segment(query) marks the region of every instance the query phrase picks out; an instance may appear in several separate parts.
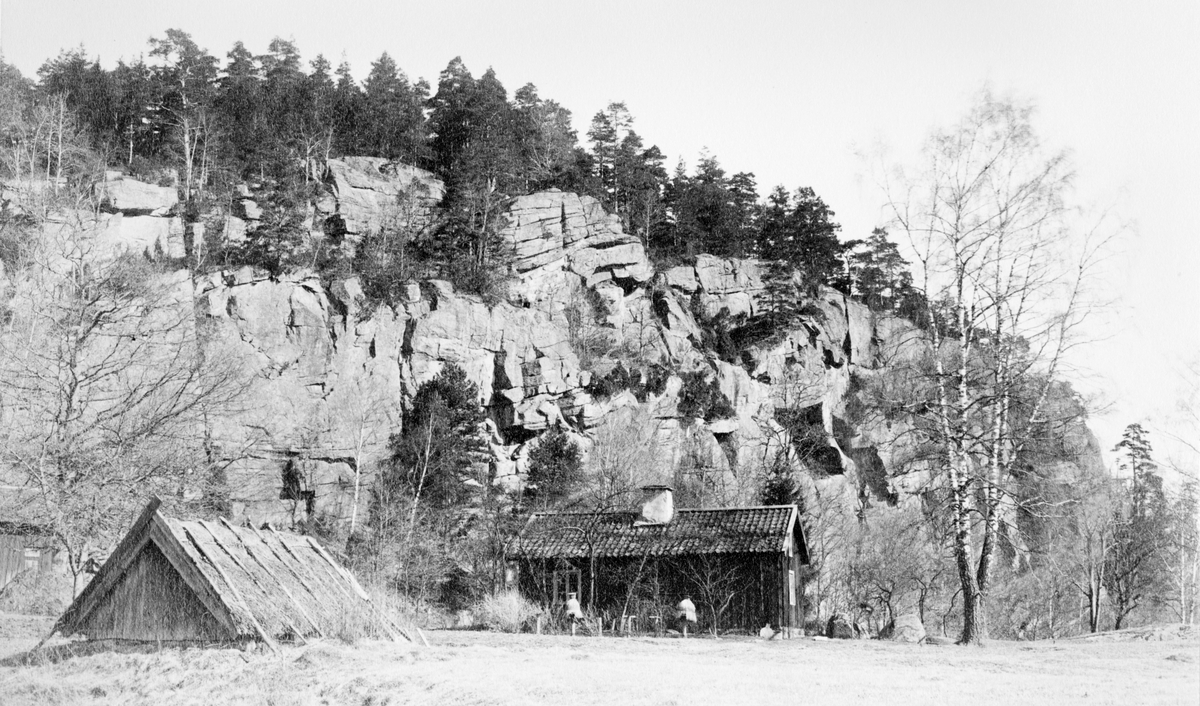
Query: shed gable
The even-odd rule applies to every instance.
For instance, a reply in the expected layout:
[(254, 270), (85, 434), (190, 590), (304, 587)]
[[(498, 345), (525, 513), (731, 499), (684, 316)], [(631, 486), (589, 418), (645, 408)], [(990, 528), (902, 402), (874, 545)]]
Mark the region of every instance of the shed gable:
[(145, 545), (111, 589), (108, 596), (78, 625), (78, 631), (93, 639), (125, 639), (151, 641), (221, 641), (236, 637), (222, 626), (198, 598), (154, 542)]

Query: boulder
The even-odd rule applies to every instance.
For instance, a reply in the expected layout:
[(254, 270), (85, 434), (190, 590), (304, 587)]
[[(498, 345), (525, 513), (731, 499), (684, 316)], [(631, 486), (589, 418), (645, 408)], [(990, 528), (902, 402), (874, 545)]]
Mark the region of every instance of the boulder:
[(233, 215), (248, 221), (257, 221), (261, 220), (263, 213), (263, 209), (252, 199), (246, 198), (233, 201)]
[(531, 305), (547, 312), (559, 310), (565, 305), (564, 293), (570, 291), (570, 275), (590, 287), (596, 287), (611, 280), (636, 284), (644, 283), (652, 277), (653, 271), (640, 240), (623, 232), (618, 218), (607, 213), (596, 199), (551, 189), (517, 198), (506, 213), (507, 224), (501, 231), (501, 237), (512, 246), (517, 281), (510, 291), (510, 297), (515, 303)]
[(416, 167), (382, 158), (366, 157), (345, 157), (327, 161), (323, 180), (332, 192), (333, 200), (317, 200), (318, 214), (335, 220), (346, 234), (360, 236), (391, 223), (418, 227), (429, 222), (431, 208), (444, 198), (445, 186), (433, 173)]
[(695, 273), (700, 293), (699, 301), (703, 318), (710, 319), (723, 312), (730, 316), (746, 315), (752, 316), (760, 312), (760, 300), (764, 291), (761, 266), (757, 261), (746, 259), (725, 259), (702, 253), (696, 258)]
[(899, 642), (914, 643), (919, 643), (926, 638), (926, 632), (919, 615), (911, 612), (894, 617), (880, 632), (880, 638)]
[(165, 214), (179, 202), (178, 193), (174, 187), (162, 187), (142, 182), (126, 177), (121, 177), (101, 182), (96, 185), (97, 196), (114, 210), (128, 214)]
[(666, 271), (663, 276), (663, 280), (667, 286), (677, 289), (685, 293), (690, 294), (697, 290), (699, 284), (696, 278), (695, 267), (684, 265), (671, 268)]
[(856, 628), (852, 620), (847, 616), (840, 613), (836, 613), (829, 618), (826, 629), (826, 636), (833, 639), (856, 639), (858, 635)]
[(170, 218), (144, 215), (128, 216), (120, 213), (105, 217), (101, 243), (111, 254), (133, 253), (145, 256), (150, 259), (179, 259), (185, 256), (184, 230), (183, 225), (179, 218)]

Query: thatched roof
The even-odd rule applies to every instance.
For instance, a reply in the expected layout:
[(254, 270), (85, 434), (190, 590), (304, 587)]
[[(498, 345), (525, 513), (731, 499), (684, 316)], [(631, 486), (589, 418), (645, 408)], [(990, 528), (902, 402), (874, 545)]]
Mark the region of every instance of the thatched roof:
[(676, 509), (670, 522), (656, 525), (635, 524), (639, 512), (602, 512), (586, 513), (566, 512), (533, 514), (522, 530), (510, 553), (514, 558), (535, 559), (568, 558), (608, 558), (648, 556), (681, 556), (707, 554), (785, 553), (794, 536), (796, 550), (805, 558), (807, 553), (795, 505), (739, 508), (701, 509)]
[[(382, 635), (397, 636), (397, 629), (372, 605), (370, 597), (344, 568), (313, 538), (275, 530), (233, 526), (227, 521), (186, 521), (163, 517), (154, 499), (89, 584), (59, 620), (54, 629), (64, 634), (89, 633), (91, 616), (104, 614), (104, 603), (129, 602), (129, 595), (113, 600), (118, 592), (136, 593), (124, 576), (145, 555), (153, 554), (160, 565), (165, 560), (199, 602), (189, 599), (192, 612), (206, 611), (209, 616), (184, 615), (181, 620), (203, 620), (207, 630), (227, 640), (259, 640), (272, 644), (277, 639), (290, 639), (337, 634), (349, 619), (372, 621)], [(139, 601), (172, 600), (169, 596), (134, 597)]]

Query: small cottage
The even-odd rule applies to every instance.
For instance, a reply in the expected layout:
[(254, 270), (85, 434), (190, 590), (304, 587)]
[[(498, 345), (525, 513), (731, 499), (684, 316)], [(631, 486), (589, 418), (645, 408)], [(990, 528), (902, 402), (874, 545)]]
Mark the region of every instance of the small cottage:
[(227, 521), (184, 521), (162, 516), (157, 498), (151, 502), (95, 576), (55, 625), (54, 632), (65, 635), (82, 634), (90, 638), (172, 643), (228, 643), (263, 642), (273, 647), (277, 642), (336, 635), (345, 630), (365, 631), (393, 639), (402, 634), (374, 605), (355, 579), (315, 539), (269, 528), (235, 527)]
[(704, 509), (675, 509), (671, 487), (648, 486), (639, 511), (536, 513), (528, 521), (509, 551), (509, 559), (516, 564), (516, 582), (523, 596), (559, 610), (574, 592), (586, 610), (623, 630), (644, 630), (668, 628), (675, 615), (671, 607), (688, 597), (697, 605), (701, 629), (758, 632), (765, 624), (781, 630), (803, 626), (803, 567), (808, 564), (808, 554), (797, 505)]

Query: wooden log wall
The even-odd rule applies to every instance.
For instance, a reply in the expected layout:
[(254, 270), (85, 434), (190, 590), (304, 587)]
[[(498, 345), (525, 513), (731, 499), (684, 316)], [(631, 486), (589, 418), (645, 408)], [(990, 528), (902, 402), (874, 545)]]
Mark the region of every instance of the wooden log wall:
[[(658, 626), (670, 627), (674, 619), (674, 606), (685, 596), (690, 596), (697, 606), (702, 630), (712, 629), (712, 612), (707, 589), (717, 583), (717, 594), (723, 596), (732, 590), (733, 598), (720, 616), (718, 631), (741, 631), (755, 633), (766, 624), (776, 629), (802, 626), (797, 617), (798, 606), (792, 606), (789, 584), (797, 559), (783, 554), (735, 554), (682, 557), (635, 557), (596, 559), (596, 596), (588, 595), (591, 584), (588, 559), (520, 561), (518, 569), (518, 590), (527, 598), (557, 611), (562, 609), (553, 596), (555, 571), (579, 571), (580, 600), (585, 610), (604, 615), (610, 624), (620, 620), (622, 614), (639, 616), (639, 630), (648, 631)], [(795, 594), (799, 603), (802, 594), (798, 586)]]

